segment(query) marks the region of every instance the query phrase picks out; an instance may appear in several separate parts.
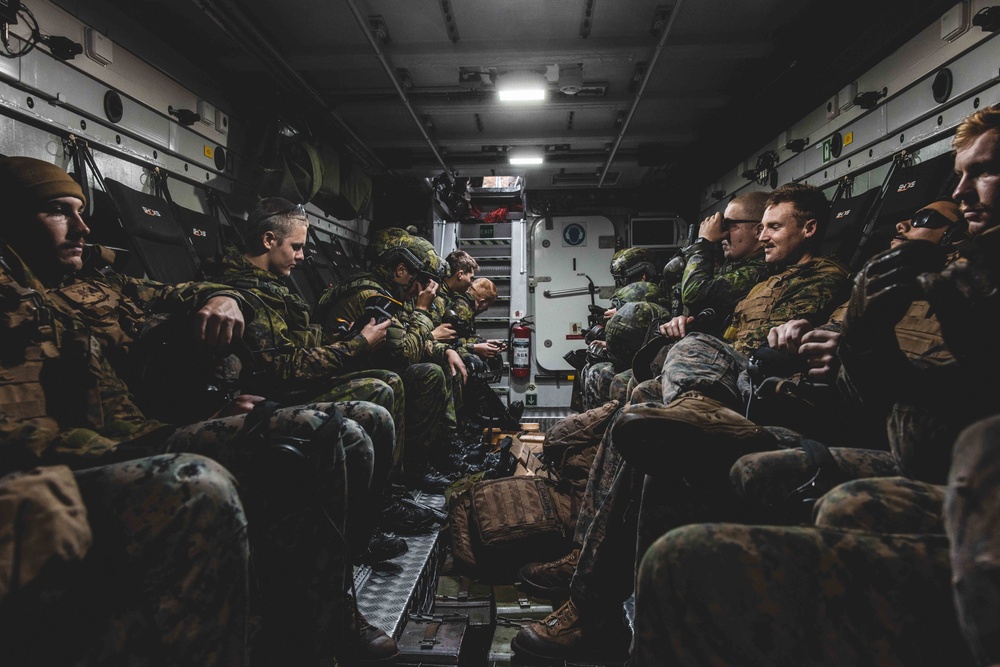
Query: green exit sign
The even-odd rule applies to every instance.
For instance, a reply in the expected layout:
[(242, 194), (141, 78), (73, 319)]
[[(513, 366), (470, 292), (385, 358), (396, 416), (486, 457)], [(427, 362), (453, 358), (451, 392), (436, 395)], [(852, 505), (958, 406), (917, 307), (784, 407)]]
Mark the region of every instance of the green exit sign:
[(824, 164), (830, 162), (832, 158), (832, 141), (828, 139), (823, 141), (822, 146), (822, 161)]
[(537, 393), (525, 393), (525, 406), (537, 406)]
[(480, 225), (480, 238), (494, 238), (494, 225)]

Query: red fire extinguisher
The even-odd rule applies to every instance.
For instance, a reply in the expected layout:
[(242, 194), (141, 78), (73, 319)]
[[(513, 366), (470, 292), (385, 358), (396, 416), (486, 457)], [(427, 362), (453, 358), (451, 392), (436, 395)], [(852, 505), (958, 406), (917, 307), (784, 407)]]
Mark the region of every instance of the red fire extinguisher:
[(510, 338), (509, 359), (511, 374), (514, 378), (525, 379), (530, 376), (532, 324), (526, 317), (510, 325)]

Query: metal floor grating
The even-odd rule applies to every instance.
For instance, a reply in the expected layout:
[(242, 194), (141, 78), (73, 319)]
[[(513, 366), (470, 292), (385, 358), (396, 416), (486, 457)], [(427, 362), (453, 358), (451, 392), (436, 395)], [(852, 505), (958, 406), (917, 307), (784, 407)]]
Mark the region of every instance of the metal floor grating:
[[(371, 623), (398, 640), (405, 624), (407, 613), (425, 613), (431, 608), (435, 591), (437, 572), (441, 559), (443, 547), (439, 528), (428, 534), (404, 537), (408, 547), (407, 553), (374, 569), (368, 566), (355, 567), (354, 581), (357, 592), (359, 609)], [(443, 510), (445, 503), (444, 496), (415, 492), (414, 498), (418, 503)]]

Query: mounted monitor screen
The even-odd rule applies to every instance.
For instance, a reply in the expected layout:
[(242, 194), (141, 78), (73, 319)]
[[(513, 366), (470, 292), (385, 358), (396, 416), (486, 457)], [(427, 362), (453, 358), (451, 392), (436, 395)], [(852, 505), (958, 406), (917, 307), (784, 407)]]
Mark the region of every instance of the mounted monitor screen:
[(630, 220), (629, 227), (630, 246), (635, 247), (658, 248), (679, 248), (687, 242), (686, 236), (688, 232), (687, 225), (681, 218), (671, 217), (652, 217), (648, 218), (634, 218)]

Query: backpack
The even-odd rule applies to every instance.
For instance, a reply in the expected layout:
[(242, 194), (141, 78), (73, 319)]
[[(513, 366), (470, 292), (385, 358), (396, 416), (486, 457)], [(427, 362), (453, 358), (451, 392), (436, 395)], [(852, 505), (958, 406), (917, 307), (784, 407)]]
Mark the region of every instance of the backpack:
[(456, 571), (479, 580), (493, 582), (510, 581), (519, 568), (529, 562), (544, 562), (561, 557), (572, 548), (572, 538), (577, 512), (577, 504), (574, 497), (558, 490), (556, 482), (543, 476), (525, 475), (476, 482), (470, 487), (451, 496), (449, 506), (452, 552)]

